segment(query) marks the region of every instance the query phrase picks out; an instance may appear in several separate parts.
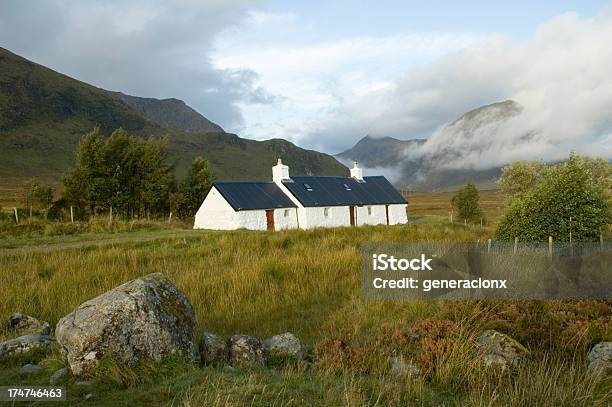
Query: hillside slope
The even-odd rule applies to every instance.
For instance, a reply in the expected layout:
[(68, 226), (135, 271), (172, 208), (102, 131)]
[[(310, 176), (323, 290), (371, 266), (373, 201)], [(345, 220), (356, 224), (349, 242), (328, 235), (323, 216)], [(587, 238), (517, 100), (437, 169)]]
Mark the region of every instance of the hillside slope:
[[(58, 183), (66, 169), (72, 164), (76, 148), (81, 137), (95, 126), (99, 126), (104, 136), (121, 127), (133, 134), (149, 137), (167, 136), (169, 140), (169, 154), (176, 167), (178, 176), (183, 176), (193, 157), (202, 156), (210, 161), (220, 177), (227, 179), (269, 179), (271, 168), (281, 155), (296, 174), (338, 175), (348, 173), (347, 169), (330, 155), (302, 149), (284, 140), (270, 140), (262, 142), (242, 139), (235, 135), (227, 134), (220, 128), (178, 100), (156, 101), (142, 98), (120, 97), (114, 92), (110, 92), (73, 79), (0, 48), (0, 191), (11, 191), (11, 186), (18, 185), (31, 176)], [(141, 103), (140, 108), (155, 106), (147, 115), (151, 120), (122, 99), (130, 99), (132, 104)], [(208, 127), (215, 132), (201, 132)], [(172, 119), (172, 112), (177, 113), (177, 117)]]
[(366, 136), (360, 140), (351, 148), (334, 156), (344, 162), (356, 160), (367, 167), (385, 167), (395, 165), (404, 160), (409, 152), (413, 151), (427, 141), (423, 139), (401, 140), (390, 137), (375, 138), (370, 136)]

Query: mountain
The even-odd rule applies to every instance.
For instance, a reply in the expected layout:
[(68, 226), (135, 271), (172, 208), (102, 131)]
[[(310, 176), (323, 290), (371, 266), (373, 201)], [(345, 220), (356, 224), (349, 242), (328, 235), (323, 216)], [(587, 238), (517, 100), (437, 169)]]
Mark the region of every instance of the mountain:
[(392, 166), (404, 160), (409, 152), (419, 148), (426, 140), (422, 139), (402, 140), (390, 137), (375, 138), (368, 135), (361, 139), (351, 148), (334, 156), (343, 162), (347, 163), (356, 160), (366, 167), (383, 167)]
[(182, 130), (188, 132), (200, 133), (213, 132), (225, 132), (220, 126), (212, 122), (187, 105), (184, 101), (172, 98), (168, 99), (143, 98), (124, 94), (120, 92), (111, 92), (116, 96), (139, 113), (152, 122), (165, 128)]
[(293, 174), (339, 175), (348, 173), (347, 169), (330, 155), (302, 149), (284, 140), (255, 141), (243, 139), (235, 135), (224, 133), (221, 128), (196, 112), (183, 102), (175, 99), (158, 100), (133, 97), (101, 89), (59, 73), (0, 48), (0, 192), (6, 183), (17, 184), (29, 177), (37, 177), (58, 182), (65, 171), (72, 165), (76, 148), (81, 137), (95, 126), (99, 126), (102, 134), (108, 135), (120, 126), (132, 134), (147, 137), (168, 136), (170, 159), (175, 163), (179, 177), (183, 175), (194, 157), (200, 155), (210, 161), (214, 170), (224, 179), (271, 179), (271, 168), (280, 155), (291, 166)]

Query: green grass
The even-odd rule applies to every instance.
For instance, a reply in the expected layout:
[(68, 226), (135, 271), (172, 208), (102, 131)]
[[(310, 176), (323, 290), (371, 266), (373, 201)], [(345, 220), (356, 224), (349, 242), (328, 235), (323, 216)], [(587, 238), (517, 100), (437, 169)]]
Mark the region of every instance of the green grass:
[[(100, 240), (94, 235), (69, 236), (80, 246), (43, 249), (24, 240), (20, 248), (0, 250), (0, 286), (4, 288), (0, 309), (0, 321), (16, 310), (28, 313), (54, 323), (84, 301), (131, 279), (154, 272), (164, 272), (192, 300), (197, 316), (197, 333), (206, 330), (226, 336), (239, 333), (265, 338), (286, 331), (294, 332), (313, 349), (313, 363), (255, 369), (198, 368), (171, 361), (128, 369), (107, 363), (89, 388), (76, 385), (77, 378), (66, 379), (71, 405), (83, 401), (83, 395), (92, 391), (94, 397), (86, 404), (219, 406), (234, 405), (459, 405), (610, 405), (612, 382), (594, 378), (585, 372), (587, 350), (597, 341), (612, 339), (611, 302), (442, 302), (364, 302), (359, 297), (359, 245), (364, 242), (455, 242), (485, 240), (491, 235), (491, 229), (429, 221), (405, 226), (320, 229), (307, 231), (263, 232), (238, 231), (228, 232), (170, 230), (118, 233), (127, 240), (103, 245), (89, 244)], [(495, 374), (479, 369), (473, 343), (482, 330), (492, 328), (508, 333), (528, 347), (531, 354), (513, 374)], [(44, 384), (62, 359), (54, 352), (0, 362), (0, 384)], [(390, 355), (400, 355), (415, 360), (425, 373), (415, 380), (388, 377)], [(43, 364), (45, 371), (27, 379), (16, 372), (28, 357)], [(10, 337), (10, 332), (0, 330), (0, 338)]]

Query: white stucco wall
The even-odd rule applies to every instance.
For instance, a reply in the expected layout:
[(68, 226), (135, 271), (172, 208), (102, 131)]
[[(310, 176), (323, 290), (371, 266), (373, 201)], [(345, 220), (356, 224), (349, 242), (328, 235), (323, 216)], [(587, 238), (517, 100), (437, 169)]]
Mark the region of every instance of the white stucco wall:
[(292, 229), (298, 227), (297, 218), (297, 208), (283, 208), (279, 209), (274, 209), (274, 216), (275, 230)]
[(328, 208), (328, 216), (325, 216), (325, 207), (317, 207), (299, 208), (299, 218), (300, 228), (307, 229), (318, 227), (327, 227), (350, 226), (350, 218), (348, 206), (333, 206)]
[(230, 230), (239, 228), (240, 221), (238, 215), (234, 210), (221, 195), (215, 187), (212, 187), (196, 214), (194, 224), (194, 229), (209, 229)]
[[(356, 207), (356, 226), (367, 225), (373, 225), (386, 224), (386, 216), (385, 205), (365, 205)], [(371, 213), (369, 213), (368, 208), (371, 208)]]
[(389, 224), (391, 225), (400, 224), (404, 224), (408, 222), (407, 213), (407, 204), (395, 204), (393, 205), (389, 205)]

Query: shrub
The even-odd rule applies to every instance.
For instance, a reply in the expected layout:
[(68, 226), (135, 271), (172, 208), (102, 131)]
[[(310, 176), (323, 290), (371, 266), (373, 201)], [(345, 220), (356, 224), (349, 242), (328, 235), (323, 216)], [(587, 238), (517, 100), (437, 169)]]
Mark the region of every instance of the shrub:
[(451, 202), (453, 206), (458, 212), (459, 218), (467, 221), (471, 223), (478, 223), (482, 220), (484, 223), (484, 213), (479, 204), (479, 194), (474, 184), (468, 183), (465, 187), (457, 192), (453, 197)]
[(521, 196), (513, 199), (498, 226), (496, 233), (497, 238), (501, 240), (512, 240), (517, 237), (520, 241), (546, 241), (551, 235), (558, 241), (569, 241), (570, 229), (574, 241), (593, 241), (599, 239), (601, 231), (612, 219), (610, 199), (601, 184), (597, 183), (586, 160), (574, 155), (565, 163), (554, 167), (547, 171), (541, 182)]

